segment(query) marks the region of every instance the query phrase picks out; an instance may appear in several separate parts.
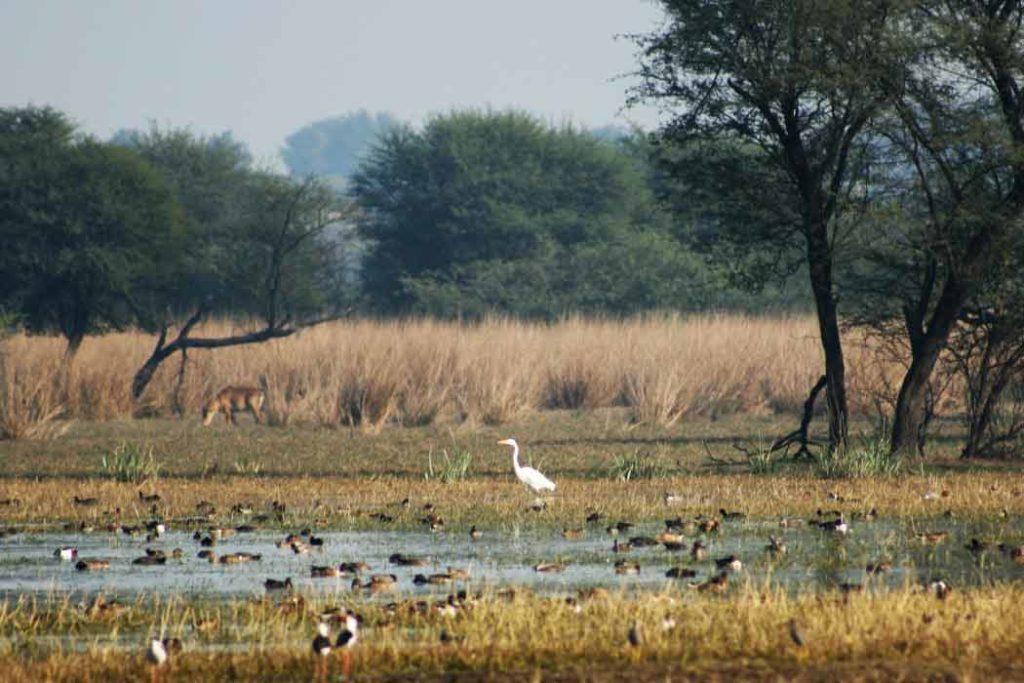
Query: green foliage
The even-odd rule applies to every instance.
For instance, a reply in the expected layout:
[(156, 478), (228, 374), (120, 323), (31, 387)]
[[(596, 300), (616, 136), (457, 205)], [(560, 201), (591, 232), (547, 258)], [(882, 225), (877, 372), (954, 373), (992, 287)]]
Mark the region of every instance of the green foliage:
[(154, 480), (158, 477), (160, 466), (156, 461), (151, 446), (145, 446), (135, 442), (123, 441), (111, 451), (102, 456), (101, 467), (105, 475), (119, 482), (138, 484), (150, 480)]
[(463, 480), (467, 477), (472, 458), (471, 453), (465, 449), (454, 444), (450, 453), (446, 448), (441, 451), (443, 462), (440, 460), (435, 464), (433, 457), (433, 451), (428, 452), (428, 469), (423, 478), (429, 480), (436, 480), (449, 484)]
[(204, 137), (187, 130), (164, 130), (155, 127), (146, 132), (122, 131), (114, 139), (145, 157), (167, 180), (184, 212), (188, 230), (187, 253), (173, 298), (172, 309), (189, 309), (201, 302), (211, 303), (219, 311), (261, 316), (290, 314), (297, 317), (323, 310), (343, 294), (344, 281), (337, 276), (343, 232), (325, 228), (343, 215), (341, 203), (321, 182), (297, 180), (255, 169), (248, 151), (228, 134)]
[(660, 210), (635, 159), (616, 146), (574, 128), (551, 128), (519, 112), (465, 112), (434, 117), (421, 132), (401, 128), (386, 135), (353, 177), (353, 194), (363, 211), (358, 227), (371, 244), (365, 267), (367, 293), (386, 310), (439, 313), (445, 315), (476, 315), (495, 309), (520, 315), (549, 317), (571, 310), (625, 313), (657, 307), (699, 307), (701, 295), (710, 292), (702, 266), (667, 235), (666, 215)]
[(616, 456), (606, 471), (606, 476), (611, 479), (623, 481), (630, 481), (640, 479), (651, 479), (664, 478), (671, 475), (670, 469), (659, 460), (647, 454), (643, 454), (638, 449), (634, 453)]
[(827, 449), (822, 449), (815, 455), (818, 474), (824, 478), (836, 479), (849, 478), (859, 478), (879, 476), (895, 476), (902, 470), (902, 460), (897, 456), (892, 455), (888, 438), (881, 436), (874, 439), (864, 439), (860, 445), (849, 445), (831, 452)]

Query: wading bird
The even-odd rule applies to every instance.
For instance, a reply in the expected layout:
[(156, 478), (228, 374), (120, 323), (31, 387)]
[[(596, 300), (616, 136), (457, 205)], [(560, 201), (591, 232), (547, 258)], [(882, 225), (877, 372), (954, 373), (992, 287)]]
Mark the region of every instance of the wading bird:
[(518, 444), (515, 439), (510, 438), (497, 442), (501, 445), (507, 445), (512, 447), (512, 459), (514, 472), (518, 479), (535, 492), (538, 493), (542, 491), (554, 491), (556, 487), (555, 484), (539, 471), (530, 467), (521, 467), (518, 460), (519, 448)]
[(312, 650), (315, 660), (315, 676), (318, 681), (326, 680), (327, 672), (327, 658), (331, 652), (331, 642), (329, 638), (329, 625), (322, 621), (318, 624), (317, 633), (312, 642)]
[(342, 674), (343, 680), (349, 680), (351, 671), (351, 652), (358, 640), (358, 633), (360, 618), (351, 609), (347, 609), (345, 616), (345, 626), (340, 632), (336, 642), (336, 648), (341, 651), (342, 661)]

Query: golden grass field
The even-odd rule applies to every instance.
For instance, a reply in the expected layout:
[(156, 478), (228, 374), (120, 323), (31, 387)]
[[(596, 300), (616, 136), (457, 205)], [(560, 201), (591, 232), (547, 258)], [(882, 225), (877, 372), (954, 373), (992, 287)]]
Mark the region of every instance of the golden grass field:
[[(340, 321), (305, 330), (295, 336), (263, 344), (207, 351), (193, 350), (177, 403), (189, 414), (197, 414), (204, 400), (228, 384), (261, 385), (267, 392), (267, 410), (271, 424), (357, 425), (365, 431), (378, 431), (387, 424), (416, 425), (446, 423), (501, 424), (524, 413), (552, 408), (587, 409), (624, 405), (632, 422), (670, 427), (686, 419), (742, 413), (752, 415), (790, 414), (798, 411), (821, 370), (821, 355), (814, 320), (809, 317), (655, 316), (620, 321), (572, 318), (548, 325), (496, 319), (467, 325), (425, 320), (390, 321)], [(89, 338), (82, 345), (65, 388), (60, 380), (63, 340), (16, 335), (0, 344), (0, 369), (4, 390), (0, 398), (0, 430), (15, 435), (30, 432), (34, 417), (55, 416), (83, 420), (123, 419), (136, 415), (170, 415), (175, 404), (178, 357), (167, 360), (138, 405), (129, 397), (130, 378), (152, 349), (154, 337), (136, 331)], [(854, 414), (873, 414), (892, 397), (903, 368), (898, 361), (869, 344), (861, 334), (847, 334), (849, 393)], [(241, 329), (230, 322), (212, 322), (195, 335), (220, 335)]]
[[(353, 655), (352, 680), (737, 680), (1013, 680), (1024, 675), (1019, 656), (1024, 627), (1017, 614), (1024, 594), (1019, 588), (1004, 587), (956, 592), (944, 600), (917, 589), (845, 596), (837, 594), (795, 597), (744, 583), (719, 596), (669, 591), (636, 597), (618, 593), (581, 601), (579, 611), (562, 600), (520, 593), (512, 600), (488, 593), (451, 616), (418, 612), (413, 601), (396, 600), (393, 613), (384, 603), (348, 602), (363, 616), (363, 642)], [(243, 600), (204, 605), (153, 596), (126, 603), (118, 611), (76, 605), (65, 600), (24, 601), (0, 611), (0, 632), (16, 643), (0, 654), (4, 680), (141, 680), (149, 675), (141, 654), (144, 637), (121, 637), (129, 629), (178, 637), (189, 643), (216, 642), (228, 644), (228, 650), (185, 652), (173, 662), (166, 677), (172, 680), (315, 680), (309, 646), (319, 612), (339, 602), (331, 599), (292, 601)], [(83, 635), (91, 644), (85, 652), (55, 651), (40, 656), (34, 640), (69, 632)], [(635, 648), (627, 643), (627, 632), (635, 622), (641, 640)], [(341, 680), (338, 656), (329, 664), (332, 680)], [(792, 619), (804, 640), (799, 646), (789, 634)], [(663, 624), (667, 617), (675, 621), (669, 630)], [(442, 631), (451, 638), (441, 643)]]

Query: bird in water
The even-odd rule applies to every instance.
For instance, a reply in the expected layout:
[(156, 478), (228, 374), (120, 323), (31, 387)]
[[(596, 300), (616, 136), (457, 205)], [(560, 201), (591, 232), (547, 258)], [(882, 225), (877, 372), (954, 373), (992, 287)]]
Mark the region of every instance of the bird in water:
[(554, 483), (539, 471), (531, 467), (521, 467), (518, 460), (519, 450), (519, 446), (515, 439), (511, 438), (497, 442), (501, 445), (507, 445), (513, 448), (512, 453), (513, 469), (516, 477), (528, 487), (536, 493), (543, 491), (554, 491), (556, 487)]

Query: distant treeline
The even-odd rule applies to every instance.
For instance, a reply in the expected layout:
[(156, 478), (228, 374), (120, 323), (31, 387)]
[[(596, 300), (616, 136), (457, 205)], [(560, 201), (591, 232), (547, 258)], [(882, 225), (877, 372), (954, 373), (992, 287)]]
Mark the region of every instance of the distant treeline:
[[(627, 314), (653, 309), (681, 310), (791, 308), (800, 306), (799, 287), (744, 290), (733, 285), (722, 266), (690, 245), (690, 221), (660, 199), (649, 146), (641, 133), (615, 140), (570, 127), (553, 128), (521, 112), (464, 111), (433, 117), (419, 131), (385, 116), (357, 115), (305, 129), (290, 138), (284, 155), (293, 173), (285, 175), (257, 168), (244, 146), (227, 134), (206, 137), (184, 129), (124, 130), (105, 143), (78, 132), (68, 116), (50, 108), (0, 109), (0, 230), (5, 248), (0, 256), (2, 309), (30, 330), (59, 332), (75, 347), (85, 334), (132, 325), (153, 328), (168, 314), (182, 314), (203, 303), (222, 314), (295, 318), (349, 308), (384, 314), (412, 313), (472, 317), (494, 312), (548, 320), (572, 312)], [(340, 183), (337, 171), (352, 172)]]

